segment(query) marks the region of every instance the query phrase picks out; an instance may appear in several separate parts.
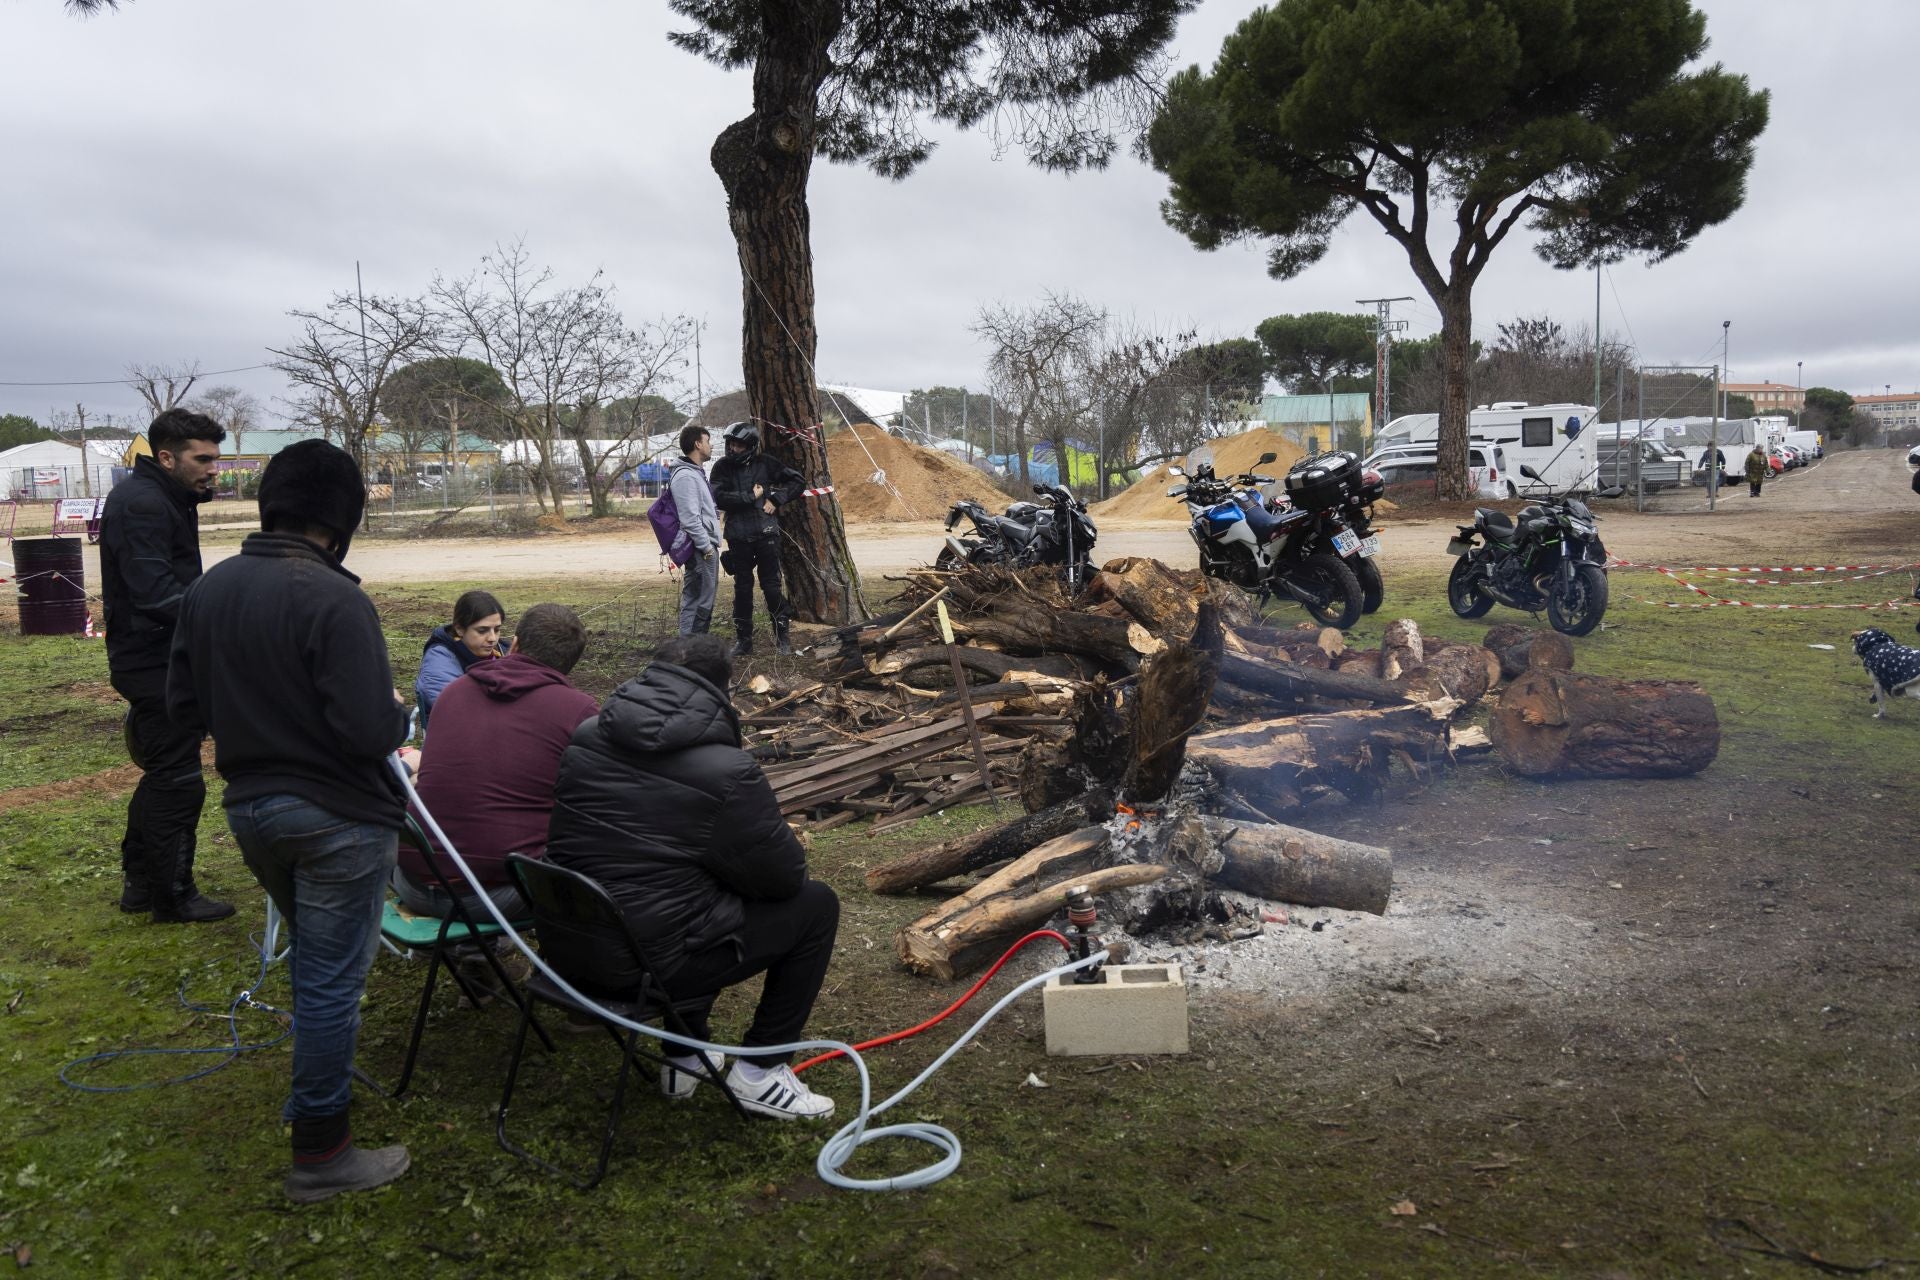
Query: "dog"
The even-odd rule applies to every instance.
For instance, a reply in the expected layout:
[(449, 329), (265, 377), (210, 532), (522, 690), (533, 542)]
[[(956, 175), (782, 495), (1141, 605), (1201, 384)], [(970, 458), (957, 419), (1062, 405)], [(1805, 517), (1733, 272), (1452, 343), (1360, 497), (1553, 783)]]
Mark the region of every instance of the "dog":
[(1876, 627), (1852, 633), (1852, 646), (1869, 675), (1873, 686), (1871, 698), (1875, 705), (1875, 718), (1885, 718), (1886, 701), (1889, 697), (1903, 695), (1920, 699), (1920, 650), (1900, 644), (1887, 632)]

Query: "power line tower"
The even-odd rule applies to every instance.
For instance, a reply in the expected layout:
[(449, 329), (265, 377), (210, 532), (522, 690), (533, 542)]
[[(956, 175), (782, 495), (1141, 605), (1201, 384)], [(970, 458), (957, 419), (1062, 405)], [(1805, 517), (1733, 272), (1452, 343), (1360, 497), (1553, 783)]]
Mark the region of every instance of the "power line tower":
[(1416, 300), (1410, 296), (1356, 300), (1363, 305), (1370, 304), (1376, 306), (1376, 384), (1375, 401), (1378, 411), (1376, 431), (1390, 420), (1390, 365), (1391, 335), (1408, 328), (1408, 322), (1392, 320), (1391, 307), (1395, 302)]

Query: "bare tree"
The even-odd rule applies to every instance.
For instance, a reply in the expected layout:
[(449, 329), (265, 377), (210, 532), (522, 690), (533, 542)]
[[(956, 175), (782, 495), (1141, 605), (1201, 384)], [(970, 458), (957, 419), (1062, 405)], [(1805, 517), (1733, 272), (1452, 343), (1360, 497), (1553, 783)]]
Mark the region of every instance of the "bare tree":
[(1075, 376), (1081, 374), (1104, 326), (1107, 314), (1070, 294), (1048, 292), (1042, 302), (1024, 308), (999, 304), (982, 308), (971, 331), (990, 346), (989, 371), (1000, 403), (1012, 410), (1013, 453), (1018, 457), (1020, 484), (1028, 484), (1028, 444), (1030, 428), (1042, 424), (1064, 457), (1065, 424), (1074, 402), (1072, 388)]
[(201, 373), (198, 360), (188, 360), (172, 366), (135, 364), (127, 367), (128, 381), (146, 402), (153, 416), (181, 405)]
[(1196, 335), (1191, 331), (1170, 335), (1134, 320), (1104, 329), (1089, 367), (1099, 460), (1098, 489), (1100, 497), (1107, 497), (1109, 477), (1141, 453), (1141, 444), (1157, 411), (1163, 408), (1163, 390), (1178, 377), (1180, 356), (1190, 348)]
[(277, 358), (269, 363), (293, 383), (297, 391), (291, 403), (296, 420), (320, 429), (330, 440), (336, 438), (363, 469), (381, 408), (381, 399), (388, 377), (424, 348), (430, 336), (431, 316), (421, 298), (371, 295), (362, 302), (355, 293), (339, 292), (319, 311), (292, 310), (288, 314), (301, 323), (300, 334), (282, 348), (267, 348)]
[(572, 452), (587, 479), (596, 509), (605, 508), (607, 450), (596, 457), (588, 442), (602, 402), (631, 391), (637, 378), (662, 378), (691, 343), (691, 330), (686, 321), (667, 322), (674, 337), (645, 340), (627, 326), (599, 272), (582, 286), (558, 287), (553, 269), (535, 265), (522, 240), (485, 254), (477, 271), (457, 280), (436, 276), (430, 292), (438, 318), (440, 353), (482, 360), (498, 372), (508, 392), (498, 408), (510, 420), (515, 437), (533, 448), (536, 497), (557, 512), (564, 511), (565, 486), (560, 465), (563, 454)]
[(216, 385), (206, 390), (191, 403), (191, 407), (211, 418), (227, 430), (232, 439), (230, 453), (243, 454), (244, 433), (259, 427), (263, 408), (258, 399), (250, 393), (230, 385)]
[(671, 400), (660, 393), (671, 388), (674, 377), (685, 368), (694, 339), (695, 322), (685, 316), (662, 319), (627, 332), (620, 377), (590, 400), (583, 399), (568, 421), (594, 516), (612, 515), (610, 490), (621, 473), (640, 459), (646, 437), (664, 422), (659, 402)]

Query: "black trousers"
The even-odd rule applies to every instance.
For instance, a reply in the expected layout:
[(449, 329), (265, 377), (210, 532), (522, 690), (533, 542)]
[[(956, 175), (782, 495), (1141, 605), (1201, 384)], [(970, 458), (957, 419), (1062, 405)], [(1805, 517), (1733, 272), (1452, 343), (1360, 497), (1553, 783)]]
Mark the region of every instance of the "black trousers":
[(158, 667), (111, 673), (112, 687), (130, 704), (125, 730), (130, 757), (144, 772), (129, 801), (125, 832), (121, 845), (123, 874), (133, 882), (149, 884), (163, 895), (190, 875), (195, 851), (196, 832), (207, 793), (200, 761), (201, 734), (178, 729), (165, 713), (166, 669)]
[(728, 547), (733, 564), (734, 599), (733, 612), (736, 633), (750, 637), (753, 624), (753, 578), (757, 572), (771, 622), (776, 630), (785, 626), (788, 617), (783, 593), (779, 557), (779, 536), (777, 532), (744, 539), (728, 539)]
[(1750, 483), (1750, 496), (1760, 496), (1762, 488), (1762, 482), (1754, 481)]
[[(795, 897), (779, 902), (747, 901), (739, 953), (730, 945), (691, 954), (664, 984), (677, 1002), (708, 996), (704, 1007), (684, 1014), (691, 1032), (702, 1040), (713, 1040), (708, 1020), (713, 996), (764, 971), (766, 978), (753, 1021), (738, 1043), (747, 1046), (781, 1044), (799, 1040), (824, 981), (837, 931), (840, 907), (836, 893), (823, 883), (809, 879)], [(755, 1065), (772, 1066), (792, 1060), (791, 1052), (748, 1057)]]

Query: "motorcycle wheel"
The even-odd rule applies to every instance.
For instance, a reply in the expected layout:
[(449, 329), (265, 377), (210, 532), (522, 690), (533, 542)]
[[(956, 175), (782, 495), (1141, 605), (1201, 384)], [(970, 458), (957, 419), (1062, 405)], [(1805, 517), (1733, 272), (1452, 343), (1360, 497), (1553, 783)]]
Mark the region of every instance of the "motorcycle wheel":
[(1598, 628), (1608, 603), (1608, 579), (1602, 568), (1589, 564), (1578, 564), (1574, 568), (1571, 584), (1557, 583), (1547, 599), (1547, 612), (1550, 623), (1555, 630), (1570, 636), (1583, 636)]
[(1363, 597), (1362, 610), (1363, 614), (1370, 614), (1378, 610), (1384, 599), (1384, 583), (1379, 570), (1372, 558), (1356, 558), (1353, 569), (1354, 575), (1361, 588)]
[(1362, 615), (1363, 595), (1361, 587), (1354, 574), (1339, 556), (1323, 552), (1307, 556), (1298, 573), (1301, 584), (1311, 589), (1324, 589), (1328, 594), (1327, 602), (1319, 607), (1302, 602), (1308, 614), (1321, 624), (1345, 631), (1357, 622)]
[(935, 568), (942, 571), (953, 571), (959, 569), (964, 562), (954, 551), (951, 546), (941, 548), (935, 562)]
[(1477, 591), (1468, 579), (1471, 562), (1468, 556), (1462, 555), (1457, 560), (1450, 574), (1447, 587), (1448, 602), (1456, 615), (1464, 619), (1478, 618), (1489, 612), (1495, 602), (1492, 598)]

